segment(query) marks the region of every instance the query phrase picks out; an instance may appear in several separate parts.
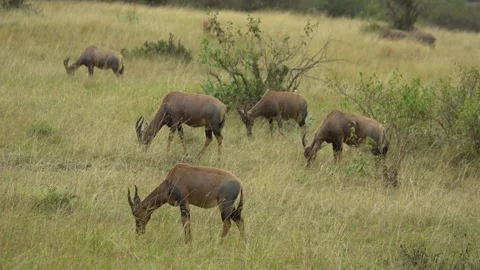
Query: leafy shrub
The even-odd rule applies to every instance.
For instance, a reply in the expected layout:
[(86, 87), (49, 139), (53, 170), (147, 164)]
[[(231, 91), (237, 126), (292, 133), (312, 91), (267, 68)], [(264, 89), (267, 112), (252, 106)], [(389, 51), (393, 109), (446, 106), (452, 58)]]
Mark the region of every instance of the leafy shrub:
[[(289, 35), (279, 38), (273, 38), (262, 30), (260, 19), (248, 16), (246, 27), (234, 27), (233, 23), (229, 21), (224, 27), (217, 21), (217, 15), (213, 14), (210, 18), (212, 25), (212, 36), (218, 42), (212, 42), (207, 36), (202, 40), (201, 63), (206, 66), (208, 75), (207, 80), (202, 86), (205, 93), (217, 97), (228, 105), (233, 105), (246, 108), (250, 107), (258, 101), (267, 89), (272, 88), (282, 91), (295, 91), (299, 86), (303, 75), (313, 68), (328, 61), (326, 54), (327, 43), (320, 47), (318, 51), (312, 55), (307, 54), (307, 49), (312, 40), (312, 36), (318, 25), (307, 22), (300, 38), (296, 42)], [(293, 67), (290, 63), (294, 60), (298, 65)]]
[(412, 247), (408, 247), (400, 244), (399, 257), (401, 266), (407, 269), (478, 269), (480, 266), (480, 261), (478, 258), (478, 254), (471, 254), (471, 244), (467, 243), (462, 245), (460, 252), (454, 252), (434, 253), (428, 251), (424, 244), (422, 244)]
[(26, 132), (27, 136), (32, 137), (42, 138), (46, 138), (52, 136), (56, 131), (56, 129), (51, 126), (46, 122), (42, 121), (38, 122), (36, 122), (28, 126)]
[(24, 0), (3, 0), (3, 5), (2, 3), (3, 8), (9, 9), (14, 8), (20, 8), (24, 6)]
[(403, 30), (408, 31), (414, 29), (414, 25), (418, 18), (420, 14), (422, 8), (423, 0), (386, 0), (385, 2), (388, 10), (390, 19), (394, 28)]
[(35, 197), (33, 207), (37, 210), (48, 213), (54, 213), (60, 211), (72, 212), (77, 198), (79, 197), (77, 195), (69, 192), (59, 192), (55, 187), (47, 189), (45, 193), (38, 197)]
[(454, 82), (452, 78), (442, 81), (438, 84), (439, 94), (439, 105), (437, 113), (435, 113), (435, 120), (441, 125), (447, 136), (447, 140), (452, 144), (456, 144), (459, 148), (460, 153), (466, 158), (470, 159), (480, 156), (480, 70), (476, 67), (459, 66), (459, 80)]
[(122, 55), (126, 57), (133, 57), (154, 58), (160, 56), (168, 56), (179, 59), (188, 63), (192, 60), (192, 54), (179, 40), (176, 44), (174, 41), (174, 36), (171, 32), (168, 41), (160, 40), (156, 42), (152, 42), (146, 41), (142, 47), (131, 50), (125, 49), (125, 48), (121, 50)]
[[(401, 162), (406, 154), (416, 149), (424, 149), (431, 146), (435, 143), (442, 143), (449, 148), (463, 160), (469, 161), (480, 158), (480, 96), (480, 72), (479, 68), (461, 66), (458, 73), (436, 83), (432, 86), (423, 85), (418, 78), (407, 81), (397, 71), (388, 82), (384, 83), (377, 79), (375, 75), (367, 76), (361, 74), (359, 82), (351, 90), (333, 77), (328, 84), (336, 93), (347, 98), (347, 105), (353, 106), (364, 115), (384, 123), (387, 129), (387, 135), (392, 143), (396, 148), (396, 162)], [(394, 168), (398, 169), (399, 163)]]

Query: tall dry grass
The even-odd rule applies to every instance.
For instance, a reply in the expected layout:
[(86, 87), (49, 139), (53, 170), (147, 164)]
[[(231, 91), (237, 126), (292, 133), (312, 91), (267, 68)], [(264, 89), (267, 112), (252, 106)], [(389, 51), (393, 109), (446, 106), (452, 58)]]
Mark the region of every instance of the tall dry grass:
[[(401, 185), (398, 189), (385, 188), (370, 156), (360, 150), (345, 147), (344, 160), (334, 165), (330, 147), (323, 149), (311, 169), (306, 171), (298, 130), (294, 125), (286, 125), (287, 139), (275, 134), (271, 139), (267, 126), (257, 122), (254, 128), (254, 140), (249, 140), (237, 115), (229, 113), (224, 133), (224, 155), (220, 162), (216, 161), (216, 148), (213, 142), (203, 159), (197, 162), (191, 158), (199, 151), (204, 141), (203, 130), (185, 127), (189, 155), (184, 158), (179, 140), (175, 139), (171, 153), (165, 153), (168, 130), (161, 130), (148, 152), (143, 152), (136, 142), (134, 122), (141, 114), (150, 119), (164, 95), (173, 89), (199, 93), (205, 72), (197, 61), (184, 65), (168, 59), (127, 61), (124, 80), (118, 82), (111, 71), (96, 70), (93, 79), (89, 79), (85, 68), (79, 69), (73, 77), (66, 76), (62, 61), (69, 56), (76, 58), (88, 44), (116, 50), (138, 47), (147, 40), (167, 39), (170, 32), (198, 56), (203, 35), (201, 22), (206, 16), (204, 12), (175, 8), (152, 8), (123, 4), (52, 2), (32, 2), (30, 10), (0, 11), (0, 232), (0, 268), (11, 269), (57, 268), (184, 269), (227, 268), (231, 269), (288, 268), (300, 269), (363, 268), (411, 268), (416, 256), (406, 256), (401, 247), (413, 254), (425, 245), (427, 259), (439, 253), (449, 262), (461, 262), (460, 252), (466, 249), (471, 253), (464, 260), (474, 262), (479, 257), (480, 229), (478, 165), (455, 167), (449, 164), (449, 152), (426, 152), (406, 157), (401, 170)], [(314, 44), (322, 45), (328, 38), (334, 40), (329, 50), (330, 57), (348, 59), (348, 62), (334, 62), (315, 71), (312, 76), (321, 78), (335, 72), (342, 75), (348, 83), (355, 83), (360, 72), (375, 73), (386, 81), (396, 69), (409, 77), (420, 77), (426, 84), (452, 73), (455, 63), (478, 66), (480, 35), (429, 29), (439, 39), (435, 49), (413, 43), (382, 41), (374, 35), (360, 32), (363, 21), (271, 12), (255, 13), (269, 32), (276, 35), (299, 32), (308, 18), (320, 22)], [(234, 226), (224, 245), (218, 245), (221, 229), (219, 210), (192, 208), (192, 246), (184, 246), (179, 210), (166, 205), (155, 212), (144, 236), (138, 237), (134, 234), (134, 223), (126, 198), (126, 188), (137, 184), (143, 198), (161, 182), (172, 165), (181, 161), (229, 169), (244, 181), (246, 202), (244, 212), (248, 241), (244, 246)], [(311, 135), (328, 110), (341, 107), (342, 100), (329, 92), (326, 86), (315, 80), (305, 80), (299, 91), (309, 99), (310, 112), (316, 117), (308, 129)], [(67, 210), (46, 211), (34, 206), (68, 194), (79, 196)], [(220, 21), (230, 20), (238, 24), (245, 23), (246, 14), (226, 11), (219, 14)]]

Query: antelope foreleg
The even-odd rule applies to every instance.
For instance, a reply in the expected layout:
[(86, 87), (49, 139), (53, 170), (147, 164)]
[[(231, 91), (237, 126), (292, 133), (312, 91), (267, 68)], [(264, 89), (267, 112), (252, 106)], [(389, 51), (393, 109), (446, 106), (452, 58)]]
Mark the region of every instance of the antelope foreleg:
[(186, 143), (184, 139), (184, 135), (182, 126), (179, 125), (177, 129), (178, 131), (179, 137), (181, 141), (184, 151), (185, 154), (186, 152)]
[(186, 244), (190, 244), (191, 242), (191, 238), (190, 219), (190, 213), (188, 205), (187, 206), (186, 202), (182, 202), (182, 203), (180, 206), (181, 213), (182, 225), (184, 229), (185, 236), (185, 240)]
[(94, 68), (93, 64), (91, 64), (87, 66), (88, 70), (89, 76), (92, 77), (94, 73)]
[(171, 143), (174, 137), (174, 134), (176, 130), (176, 127), (171, 127), (170, 130), (170, 132), (168, 136), (167, 149), (167, 154), (170, 151)]
[(273, 136), (273, 128), (274, 128), (273, 124), (273, 120), (271, 117), (269, 120), (269, 124), (271, 136)]
[(282, 119), (281, 115), (278, 115), (276, 119), (278, 126), (279, 133), (284, 137), (286, 138), (286, 137), (283, 132), (282, 130), (283, 126)]
[(338, 139), (338, 140), (333, 142), (332, 145), (333, 153), (335, 162), (339, 162), (341, 158), (341, 155), (343, 147), (343, 137), (342, 139)]

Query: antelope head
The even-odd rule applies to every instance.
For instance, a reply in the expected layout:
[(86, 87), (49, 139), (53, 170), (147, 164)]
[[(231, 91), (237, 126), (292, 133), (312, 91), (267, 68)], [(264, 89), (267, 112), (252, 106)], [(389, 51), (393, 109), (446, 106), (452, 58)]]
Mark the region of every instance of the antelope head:
[(136, 185), (135, 186), (135, 193), (132, 201), (132, 199), (130, 193), (130, 189), (128, 189), (128, 202), (130, 206), (133, 215), (135, 219), (136, 227), (136, 231), (138, 234), (142, 234), (145, 232), (145, 228), (146, 224), (148, 221), (148, 219), (142, 217), (137, 208), (141, 201), (141, 200), (138, 194), (138, 189)]
[(251, 137), (252, 135), (253, 121), (248, 112), (246, 114), (245, 111), (242, 109), (238, 109), (237, 107), (237, 112), (238, 112), (242, 121), (246, 127), (247, 129), (247, 136)]
[(304, 150), (304, 154), (305, 158), (309, 158), (311, 154), (312, 148), (311, 146), (307, 146), (306, 135), (305, 133), (302, 137), (302, 143)]
[(136, 122), (135, 128), (136, 130), (137, 138), (139, 143), (145, 145), (145, 151), (148, 147), (153, 138), (151, 135), (147, 135), (145, 131), (147, 130), (149, 125), (148, 122), (144, 121), (144, 117), (142, 115)]
[(66, 58), (64, 61), (64, 65), (67, 72), (67, 74), (71, 75), (72, 74), (74, 73), (74, 70), (68, 67), (68, 63), (70, 59), (70, 57)]

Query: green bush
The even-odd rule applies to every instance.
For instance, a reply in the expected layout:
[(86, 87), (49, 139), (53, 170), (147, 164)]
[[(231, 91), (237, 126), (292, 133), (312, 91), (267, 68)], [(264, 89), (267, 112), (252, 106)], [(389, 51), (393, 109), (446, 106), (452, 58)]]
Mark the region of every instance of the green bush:
[[(248, 16), (245, 27), (235, 27), (230, 21), (224, 26), (219, 24), (216, 13), (209, 18), (212, 23), (212, 34), (215, 42), (211, 42), (211, 37), (205, 37), (202, 42), (202, 46), (200, 58), (202, 63), (207, 69), (207, 80), (202, 86), (204, 92), (218, 98), (228, 105), (232, 105), (237, 107), (249, 108), (258, 101), (267, 89), (271, 88), (282, 91), (295, 91), (299, 86), (303, 75), (307, 74), (309, 70), (327, 61), (326, 50), (328, 43), (321, 45), (316, 53), (310, 54), (306, 52), (311, 42), (313, 34), (318, 25), (307, 22), (298, 41), (294, 41), (289, 34), (275, 39), (261, 29), (260, 19)], [(295, 66), (290, 63), (294, 61), (299, 64)]]
[(459, 78), (456, 82), (451, 78), (444, 80), (437, 84), (439, 91), (439, 105), (438, 110), (435, 114), (435, 120), (441, 125), (447, 136), (447, 140), (452, 144), (456, 144), (460, 154), (469, 159), (480, 156), (480, 72), (479, 68), (475, 67), (459, 66)]
[(60, 192), (54, 187), (46, 190), (46, 192), (38, 197), (34, 197), (33, 200), (34, 200), (33, 207), (36, 210), (47, 213), (55, 213), (59, 211), (65, 211), (69, 213), (72, 212), (75, 205), (76, 200), (78, 199), (78, 195), (68, 192)]
[(51, 126), (46, 122), (42, 121), (37, 122), (33, 123), (27, 127), (26, 133), (28, 137), (46, 138), (51, 136), (55, 134), (56, 133), (56, 129)]
[(20, 8), (24, 6), (24, 0), (3, 0), (2, 6), (7, 9), (16, 8)]
[(419, 149), (424, 149), (433, 145), (442, 143), (462, 160), (469, 161), (480, 158), (480, 72), (479, 68), (461, 66), (458, 73), (453, 75), (430, 86), (422, 84), (419, 78), (407, 81), (397, 71), (387, 83), (383, 83), (373, 75), (367, 76), (361, 74), (359, 82), (351, 90), (333, 77), (328, 84), (336, 93), (347, 98), (346, 106), (352, 106), (364, 115), (380, 121), (386, 126), (388, 136), (398, 150), (400, 161), (406, 153)]
[(175, 58), (184, 61), (188, 63), (192, 60), (192, 54), (179, 40), (176, 44), (174, 40), (174, 35), (170, 33), (169, 39), (168, 41), (160, 40), (156, 42), (152, 42), (146, 41), (142, 47), (131, 50), (125, 49), (125, 48), (121, 50), (122, 55), (127, 58), (143, 57), (144, 58), (155, 58), (161, 56), (166, 56)]

